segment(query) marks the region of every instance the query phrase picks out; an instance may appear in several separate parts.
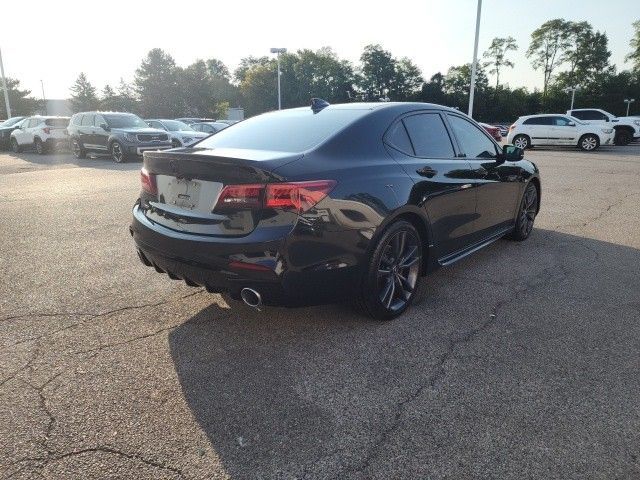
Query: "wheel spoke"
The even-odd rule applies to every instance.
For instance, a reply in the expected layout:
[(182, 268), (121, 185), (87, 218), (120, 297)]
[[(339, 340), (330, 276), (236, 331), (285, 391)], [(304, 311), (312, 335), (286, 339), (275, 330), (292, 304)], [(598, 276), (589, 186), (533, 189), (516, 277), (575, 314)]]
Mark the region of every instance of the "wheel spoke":
[(389, 275), (391, 274), (391, 270), (385, 269), (380, 268), (379, 270), (378, 268), (378, 275), (380, 276), (385, 275)]
[(401, 274), (397, 274), (397, 277), (400, 282), (401, 287), (405, 293), (410, 294), (413, 292), (413, 285), (409, 282), (407, 278), (403, 277)]
[[(383, 303), (385, 304), (386, 308), (390, 308), (392, 302), (395, 294), (395, 280), (392, 278), (390, 278), (389, 286), (387, 288), (385, 296), (383, 297)], [(388, 297), (388, 300), (384, 301), (384, 299)]]

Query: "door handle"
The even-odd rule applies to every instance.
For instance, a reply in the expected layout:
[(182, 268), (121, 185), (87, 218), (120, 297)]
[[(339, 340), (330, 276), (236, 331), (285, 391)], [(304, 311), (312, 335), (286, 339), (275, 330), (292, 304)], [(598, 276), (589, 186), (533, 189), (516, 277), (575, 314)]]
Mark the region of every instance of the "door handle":
[(437, 171), (433, 169), (433, 168), (429, 166), (424, 166), (426, 167), (421, 168), (415, 171), (421, 176), (425, 176), (423, 177), (431, 178), (437, 174)]

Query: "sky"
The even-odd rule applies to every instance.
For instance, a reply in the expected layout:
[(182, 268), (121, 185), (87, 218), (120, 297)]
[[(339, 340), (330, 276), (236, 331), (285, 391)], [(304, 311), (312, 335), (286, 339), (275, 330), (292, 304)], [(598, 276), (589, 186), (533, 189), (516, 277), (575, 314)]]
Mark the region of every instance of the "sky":
[[(135, 70), (150, 49), (159, 47), (171, 54), (179, 65), (185, 66), (198, 59), (219, 58), (233, 71), (242, 57), (269, 55), (269, 47), (284, 47), (291, 50), (329, 46), (342, 58), (357, 62), (364, 45), (378, 43), (398, 57), (406, 56), (419, 66), (426, 80), (435, 73), (472, 60), (477, 0), (431, 0), (361, 1), (311, 0), (233, 1), (193, 0), (188, 2), (129, 0), (80, 1), (70, 0), (32, 0), (27, 3), (9, 0), (1, 2), (0, 43), (6, 75), (18, 79), (37, 96), (41, 95), (41, 79), (47, 98), (67, 98), (71, 86), (80, 72), (85, 72), (93, 84), (100, 89), (106, 84), (117, 85), (121, 77), (128, 81), (133, 79)], [(629, 67), (624, 61), (633, 32), (631, 23), (640, 17), (640, 0), (617, 0), (613, 3), (597, 0), (483, 0), (479, 46), (479, 56), (496, 36), (514, 36), (520, 49), (509, 56), (516, 66), (501, 73), (501, 83), (532, 88), (542, 86), (542, 72), (533, 70), (525, 54), (532, 31), (547, 20), (555, 18), (577, 21), (587, 20), (595, 29), (608, 33), (612, 61), (620, 70)], [(32, 14), (25, 17), (26, 6)]]

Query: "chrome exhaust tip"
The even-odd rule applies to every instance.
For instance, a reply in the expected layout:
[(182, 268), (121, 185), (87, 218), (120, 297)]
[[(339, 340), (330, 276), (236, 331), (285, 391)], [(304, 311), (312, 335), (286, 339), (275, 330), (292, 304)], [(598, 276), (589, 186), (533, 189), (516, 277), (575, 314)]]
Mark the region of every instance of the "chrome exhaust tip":
[(260, 293), (250, 288), (245, 287), (241, 290), (240, 294), (241, 298), (246, 305), (260, 311), (260, 307), (262, 306), (262, 299)]

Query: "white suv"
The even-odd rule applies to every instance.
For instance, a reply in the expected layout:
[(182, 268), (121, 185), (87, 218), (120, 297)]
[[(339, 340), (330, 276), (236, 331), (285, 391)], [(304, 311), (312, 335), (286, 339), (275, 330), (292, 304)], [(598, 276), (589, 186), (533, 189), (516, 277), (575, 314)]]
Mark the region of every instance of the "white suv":
[(17, 153), (21, 152), (25, 148), (34, 148), (38, 154), (43, 154), (61, 145), (66, 147), (69, 143), (67, 128), (70, 118), (66, 117), (44, 116), (32, 116), (23, 120), (11, 134), (10, 139), (12, 150)]
[(577, 146), (586, 151), (593, 151), (601, 145), (608, 145), (613, 143), (614, 135), (614, 129), (608, 126), (600, 124), (589, 125), (571, 116), (558, 114), (544, 114), (519, 117), (515, 123), (510, 126), (507, 138), (507, 142), (524, 149), (538, 145), (558, 145)]
[(590, 109), (576, 109), (567, 111), (567, 114), (579, 119), (585, 123), (603, 123), (615, 129), (615, 136), (614, 140), (616, 145), (628, 145), (632, 140), (636, 140), (640, 139), (640, 117), (617, 117), (603, 110), (594, 108)]
[(144, 121), (151, 127), (167, 131), (171, 138), (173, 147), (188, 147), (208, 136), (208, 134), (197, 131), (189, 125), (183, 122), (177, 120), (163, 119), (148, 119)]

